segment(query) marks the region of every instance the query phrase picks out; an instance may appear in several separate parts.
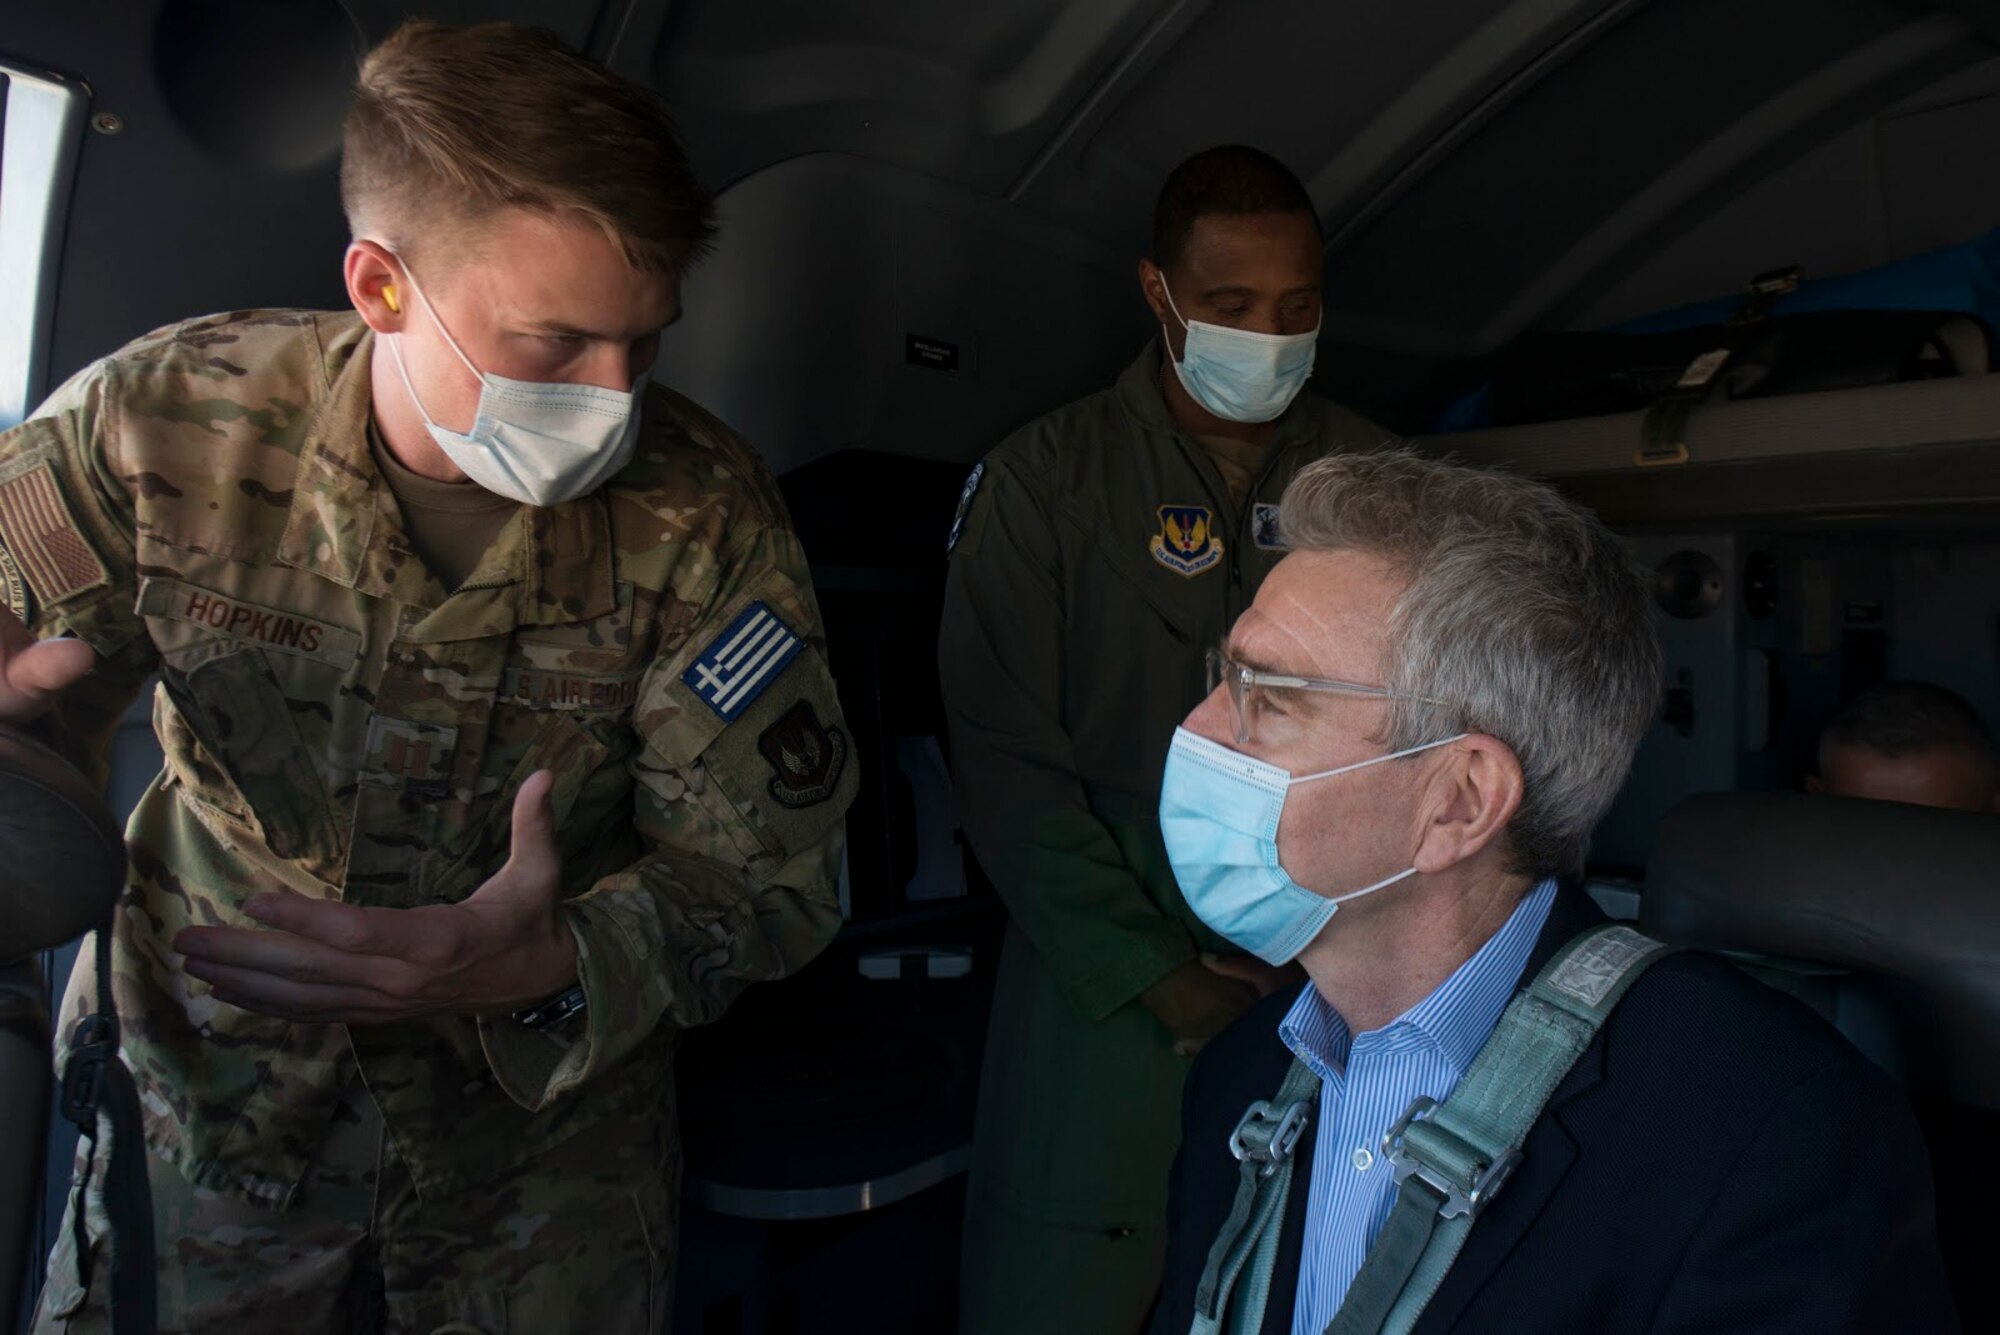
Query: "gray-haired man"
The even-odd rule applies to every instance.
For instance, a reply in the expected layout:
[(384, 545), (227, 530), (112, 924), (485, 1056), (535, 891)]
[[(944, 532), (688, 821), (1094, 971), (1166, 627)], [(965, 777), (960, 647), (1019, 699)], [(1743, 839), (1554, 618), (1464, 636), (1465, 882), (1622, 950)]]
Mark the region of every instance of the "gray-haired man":
[(1298, 958), (1312, 985), (1257, 1006), (1206, 1050), (1188, 1081), (1166, 1284), (1154, 1331), (1438, 1331), (1953, 1330), (1926, 1160), (1916, 1123), (1895, 1087), (1806, 1009), (1713, 959), (1667, 951), (1557, 886), (1618, 789), (1657, 700), (1660, 665), (1644, 579), (1602, 524), (1540, 484), (1397, 453), (1323, 459), (1299, 472), (1281, 503), (1290, 554), (1268, 577), (1215, 664), (1217, 687), (1175, 736), (1160, 806), (1165, 843), (1188, 903), (1219, 931), (1270, 963)]

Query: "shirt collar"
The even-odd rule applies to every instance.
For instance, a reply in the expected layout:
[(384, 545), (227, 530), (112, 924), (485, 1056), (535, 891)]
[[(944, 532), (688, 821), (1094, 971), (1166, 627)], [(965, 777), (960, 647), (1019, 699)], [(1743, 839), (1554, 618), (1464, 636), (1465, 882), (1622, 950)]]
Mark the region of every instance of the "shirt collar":
[(1556, 882), (1547, 879), (1523, 897), (1502, 927), (1430, 994), (1381, 1029), (1354, 1036), (1338, 1014), (1309, 983), (1281, 1022), (1278, 1033), (1289, 1049), (1325, 1080), (1343, 1072), (1354, 1047), (1393, 1049), (1418, 1045), (1435, 1048), (1461, 1077), (1483, 1047), (1517, 986), (1556, 895)]

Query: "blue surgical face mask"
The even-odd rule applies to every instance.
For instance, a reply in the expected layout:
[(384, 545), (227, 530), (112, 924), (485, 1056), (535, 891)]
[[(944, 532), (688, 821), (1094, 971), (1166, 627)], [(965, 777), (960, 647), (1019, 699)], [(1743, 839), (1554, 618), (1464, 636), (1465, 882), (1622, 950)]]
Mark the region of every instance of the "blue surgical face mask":
[(1271, 335), (1181, 318), (1163, 276), (1161, 285), (1171, 312), (1187, 332), (1181, 360), (1172, 362), (1177, 376), (1190, 395), (1217, 418), (1244, 423), (1264, 423), (1279, 417), (1290, 405), (1305, 384), (1314, 366), (1319, 329), (1295, 335)]
[(1197, 915), (1220, 935), (1273, 966), (1291, 961), (1321, 932), (1343, 902), (1377, 891), (1415, 874), (1414, 866), (1363, 888), (1329, 898), (1297, 884), (1279, 863), (1277, 834), (1286, 796), (1292, 786), (1348, 773), (1459, 741), (1463, 734), (1347, 766), (1299, 777), (1181, 728), (1177, 730), (1167, 760), (1159, 812), (1167, 854), (1183, 896)]

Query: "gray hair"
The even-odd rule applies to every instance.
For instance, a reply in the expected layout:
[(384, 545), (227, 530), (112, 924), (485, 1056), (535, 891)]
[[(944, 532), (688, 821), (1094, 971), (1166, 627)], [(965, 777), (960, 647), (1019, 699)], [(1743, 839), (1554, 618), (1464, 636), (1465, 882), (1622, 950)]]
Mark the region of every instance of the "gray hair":
[(1978, 713), (1963, 697), (1939, 685), (1918, 681), (1894, 681), (1871, 688), (1848, 703), (1822, 733), (1819, 748), (1819, 773), (1827, 775), (1831, 748), (1840, 745), (1855, 746), (1895, 757), (1933, 748), (1956, 747), (1968, 754), (1989, 778), (2000, 778), (2000, 756)]
[(1409, 581), (1391, 614), (1386, 685), (1406, 697), (1392, 700), (1384, 745), (1396, 751), (1467, 731), (1490, 734), (1511, 748), (1524, 772), (1524, 796), (1507, 834), (1515, 872), (1544, 876), (1581, 868), (1592, 829), (1616, 796), (1661, 699), (1662, 659), (1653, 619), (1650, 577), (1602, 521), (1542, 483), (1396, 450), (1325, 457), (1300, 470), (1281, 501), (1284, 544), (1299, 551), (1362, 551), (1389, 561)]

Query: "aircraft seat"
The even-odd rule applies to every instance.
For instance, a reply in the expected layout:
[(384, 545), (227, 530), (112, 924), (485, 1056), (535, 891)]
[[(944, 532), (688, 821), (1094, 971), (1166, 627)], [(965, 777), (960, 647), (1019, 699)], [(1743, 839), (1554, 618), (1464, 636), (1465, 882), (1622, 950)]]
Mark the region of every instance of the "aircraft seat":
[(1941, 1236), (1967, 1330), (2000, 1314), (1988, 1285), (1974, 1284), (1985, 1259), (1985, 1216), (2000, 1182), (2000, 817), (1892, 803), (1777, 793), (1732, 792), (1700, 794), (1681, 803), (1664, 818), (1641, 904), (1640, 926), (1662, 939), (1732, 955), (1755, 975), (1801, 997), (1902, 1080), (1927, 1135), (1938, 1193)]

